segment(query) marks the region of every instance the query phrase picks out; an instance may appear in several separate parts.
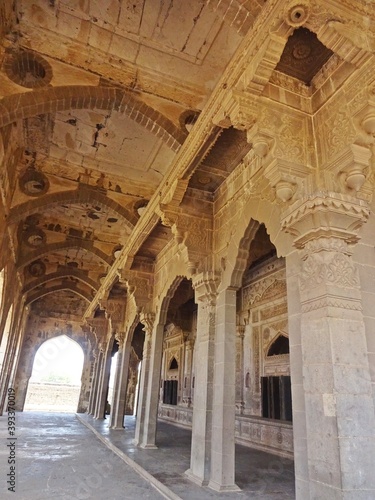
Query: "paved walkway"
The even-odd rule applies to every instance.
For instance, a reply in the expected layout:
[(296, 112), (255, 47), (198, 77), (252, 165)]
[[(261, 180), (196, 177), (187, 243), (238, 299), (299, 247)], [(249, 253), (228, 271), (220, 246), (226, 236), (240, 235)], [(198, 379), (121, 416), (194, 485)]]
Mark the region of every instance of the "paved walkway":
[(157, 499), (164, 498), (190, 500), (236, 499), (291, 500), (295, 498), (294, 485), (293, 461), (236, 445), (236, 481), (241, 490), (237, 493), (217, 493), (207, 488), (199, 487), (187, 479), (183, 472), (189, 468), (191, 432), (163, 422), (159, 422), (157, 436), (158, 450), (144, 450), (133, 446), (135, 419), (126, 416), (126, 430), (109, 431), (107, 420), (96, 420), (87, 415), (29, 412), (17, 413), (16, 450), (16, 495), (7, 491), (7, 475), (10, 471), (7, 463), (10, 448), (6, 445), (11, 442), (8, 435), (6, 416), (0, 417), (0, 499), (11, 495), (18, 500), (78, 500)]
[(12, 442), (8, 434), (6, 416), (0, 417), (0, 499), (12, 498), (18, 500), (80, 500), (93, 499), (102, 500), (145, 499), (156, 500), (165, 498), (153, 486), (119, 458), (96, 438), (91, 431), (81, 424), (74, 414), (25, 412), (17, 414), (15, 438), (17, 436), (15, 455), (17, 476), (16, 480), (15, 493), (9, 492), (7, 482), (11, 464), (7, 464), (11, 448), (6, 445)]
[(135, 418), (127, 416), (125, 420), (126, 430), (109, 430), (107, 420), (95, 420), (90, 416), (81, 414), (77, 416), (95, 432), (97, 436), (113, 449), (124, 453), (127, 458), (146, 471), (154, 478), (171, 490), (171, 494), (168, 498), (180, 498), (184, 500), (211, 500), (219, 498), (225, 500), (233, 499), (290, 500), (295, 498), (294, 487), (294, 469), (292, 460), (279, 457), (243, 446), (236, 445), (236, 483), (242, 490), (237, 493), (217, 493), (206, 487), (200, 487), (191, 482), (184, 474), (190, 465), (191, 431), (160, 421), (158, 423), (156, 443), (159, 449), (140, 449), (133, 445)]

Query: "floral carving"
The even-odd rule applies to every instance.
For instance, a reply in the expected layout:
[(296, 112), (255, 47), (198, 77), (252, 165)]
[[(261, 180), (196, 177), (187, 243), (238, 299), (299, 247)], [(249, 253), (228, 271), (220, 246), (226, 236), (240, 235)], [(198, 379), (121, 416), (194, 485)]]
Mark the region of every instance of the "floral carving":
[(303, 269), (300, 280), (301, 280), (301, 290), (306, 290), (318, 286), (323, 283), (329, 283), (344, 287), (359, 287), (359, 281), (355, 267), (348, 256), (340, 253), (335, 253), (330, 261), (326, 262), (320, 255), (310, 255), (305, 261), (303, 265)]

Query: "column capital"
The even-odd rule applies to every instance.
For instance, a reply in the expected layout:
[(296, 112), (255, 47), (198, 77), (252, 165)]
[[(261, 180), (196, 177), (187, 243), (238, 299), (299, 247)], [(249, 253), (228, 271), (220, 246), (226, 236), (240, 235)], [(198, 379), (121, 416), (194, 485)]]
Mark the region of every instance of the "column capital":
[(115, 334), (115, 339), (117, 342), (119, 346), (119, 350), (120, 350), (124, 347), (124, 343), (126, 335), (126, 332), (124, 331), (116, 331)]
[(145, 331), (146, 335), (151, 336), (154, 324), (155, 318), (155, 314), (152, 312), (141, 312), (139, 318), (140, 322), (144, 325), (143, 331)]
[(284, 231), (291, 234), (295, 237), (294, 243), (297, 248), (301, 249), (305, 247), (308, 243), (321, 238), (333, 238), (349, 244), (356, 243), (359, 239), (357, 232), (368, 219), (370, 211), (366, 202), (358, 199), (337, 193), (327, 192), (319, 192), (302, 200), (299, 200), (292, 205), (283, 214), (281, 226)]
[(241, 339), (243, 339), (245, 334), (245, 325), (237, 325), (236, 329), (237, 331), (237, 336)]
[(214, 272), (203, 272), (193, 276), (192, 282), (196, 297), (199, 301), (206, 302), (213, 307), (216, 303), (217, 292), (219, 281), (219, 275)]

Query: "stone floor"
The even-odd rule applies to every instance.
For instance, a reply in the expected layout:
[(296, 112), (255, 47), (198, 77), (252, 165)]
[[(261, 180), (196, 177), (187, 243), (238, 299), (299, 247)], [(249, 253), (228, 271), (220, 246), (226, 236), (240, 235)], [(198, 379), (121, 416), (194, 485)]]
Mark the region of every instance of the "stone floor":
[(15, 493), (7, 491), (7, 474), (11, 472), (8, 460), (10, 449), (6, 445), (12, 442), (8, 437), (6, 416), (0, 417), (0, 499), (11, 498), (18, 500), (62, 500), (109, 499), (113, 500), (128, 499), (160, 499), (164, 498), (155, 488), (105, 446), (72, 414), (26, 412), (17, 414), (16, 427), (16, 480)]
[[(160, 421), (158, 425), (157, 440), (158, 450), (144, 450), (132, 446), (135, 421), (133, 417), (126, 417), (126, 430), (109, 431), (107, 420), (94, 420), (90, 415), (79, 415), (27, 412), (17, 414), (17, 440), (16, 457), (17, 463), (16, 494), (12, 497), (21, 500), (130, 499), (163, 498), (191, 500), (232, 499), (286, 500), (295, 498), (293, 464), (291, 460), (281, 458), (242, 446), (236, 445), (236, 481), (241, 490), (237, 493), (217, 493), (207, 488), (198, 487), (184, 476), (184, 471), (189, 468), (191, 432)], [(0, 420), (0, 498), (6, 497), (6, 474), (10, 471), (6, 461), (8, 456), (6, 419), (4, 415)]]

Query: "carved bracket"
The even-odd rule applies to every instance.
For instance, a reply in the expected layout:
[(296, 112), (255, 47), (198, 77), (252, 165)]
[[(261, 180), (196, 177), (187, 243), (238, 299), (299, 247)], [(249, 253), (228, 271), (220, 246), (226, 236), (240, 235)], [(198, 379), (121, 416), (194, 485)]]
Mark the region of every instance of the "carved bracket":
[(163, 222), (170, 225), (182, 256), (186, 263), (189, 270), (192, 274), (202, 271), (205, 261), (211, 250), (212, 246), (212, 217), (205, 214), (189, 214), (183, 213), (181, 209), (177, 210), (173, 210), (170, 206), (162, 206), (161, 207), (163, 215)]
[(210, 271), (211, 272), (203, 272), (194, 276), (192, 281), (193, 287), (195, 291), (195, 296), (197, 300), (208, 303), (208, 305), (213, 306), (216, 304), (217, 292), (218, 285), (220, 280), (218, 274)]
[(139, 311), (143, 308), (149, 304), (152, 299), (153, 293), (153, 275), (150, 273), (131, 270), (125, 269), (121, 269), (123, 270), (118, 270), (118, 274), (120, 282), (125, 283), (127, 286), (129, 297), (132, 297), (135, 302), (136, 306)]

